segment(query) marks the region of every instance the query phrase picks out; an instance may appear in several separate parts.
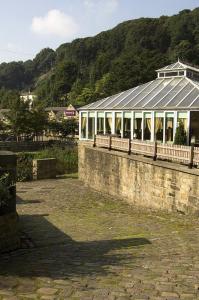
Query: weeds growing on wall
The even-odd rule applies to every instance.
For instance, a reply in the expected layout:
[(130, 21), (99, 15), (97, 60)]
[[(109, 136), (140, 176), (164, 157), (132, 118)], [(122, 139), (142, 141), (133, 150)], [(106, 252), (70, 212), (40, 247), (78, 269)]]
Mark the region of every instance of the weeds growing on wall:
[(32, 162), (34, 157), (34, 153), (22, 152), (17, 154), (17, 173), (16, 175), (17, 181), (28, 181), (32, 180), (33, 175), (32, 174)]
[(77, 172), (78, 168), (78, 157), (77, 148), (75, 147), (69, 148), (51, 147), (53, 148), (48, 148), (44, 150), (37, 153), (36, 152), (35, 158), (56, 158), (57, 160), (57, 174), (60, 175), (67, 173), (73, 173)]

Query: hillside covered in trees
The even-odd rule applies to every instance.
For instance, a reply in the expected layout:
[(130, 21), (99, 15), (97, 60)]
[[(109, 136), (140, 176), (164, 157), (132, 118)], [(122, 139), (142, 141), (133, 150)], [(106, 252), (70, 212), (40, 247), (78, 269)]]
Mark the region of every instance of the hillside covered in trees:
[(199, 8), (192, 10), (185, 10), (176, 15), (170, 17), (164, 16), (157, 18), (142, 18), (125, 22), (120, 24), (112, 30), (103, 32), (94, 37), (79, 39), (75, 40), (71, 43), (62, 44), (56, 51), (48, 48), (44, 49), (32, 60), (21, 62), (2, 63), (0, 66), (0, 103), (1, 107), (8, 107), (10, 98), (14, 97), (15, 92), (20, 92), (29, 90), (33, 91), (38, 95), (38, 99), (46, 106), (61, 106), (70, 103), (79, 106), (120, 91), (128, 89), (142, 83), (152, 80), (156, 75), (154, 70), (165, 65), (176, 61), (178, 57), (183, 60), (199, 65)]

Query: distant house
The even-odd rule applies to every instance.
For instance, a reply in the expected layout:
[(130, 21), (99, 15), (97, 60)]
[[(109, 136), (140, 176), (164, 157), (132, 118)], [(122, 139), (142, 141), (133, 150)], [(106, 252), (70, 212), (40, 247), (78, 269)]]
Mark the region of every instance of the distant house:
[(78, 112), (75, 107), (70, 104), (68, 107), (48, 107), (44, 110), (48, 113), (48, 116), (49, 120), (54, 121), (61, 121), (65, 119), (74, 119), (78, 120), (78, 116), (79, 116)]
[(34, 100), (35, 101), (37, 97), (36, 95), (31, 93), (32, 92), (28, 92), (26, 93), (22, 93), (20, 96), (21, 100), (23, 100), (25, 102), (29, 101), (30, 105), (30, 108), (32, 108), (34, 104)]
[(199, 67), (193, 66), (179, 61), (175, 63), (157, 70), (157, 79), (117, 94), (87, 105), (79, 109), (80, 113), (80, 139), (85, 140), (93, 139), (95, 134), (115, 134), (122, 138), (128, 138), (145, 141), (156, 141), (164, 143), (173, 143), (177, 127), (181, 121), (187, 134), (187, 145), (191, 140), (199, 143)]

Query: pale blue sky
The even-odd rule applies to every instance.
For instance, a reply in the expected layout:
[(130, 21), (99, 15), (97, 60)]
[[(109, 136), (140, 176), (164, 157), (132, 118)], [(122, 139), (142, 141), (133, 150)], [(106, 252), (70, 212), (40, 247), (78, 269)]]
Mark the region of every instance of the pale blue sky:
[(199, 0), (106, 0), (16, 0), (0, 0), (0, 61), (25, 60), (33, 57), (40, 50), (45, 47), (51, 47), (55, 49), (61, 44), (65, 42), (69, 42), (78, 37), (92, 36), (104, 30), (110, 29), (119, 23), (126, 20), (142, 17), (158, 17), (162, 15), (171, 15), (177, 13), (181, 10), (186, 9), (192, 9), (199, 6)]

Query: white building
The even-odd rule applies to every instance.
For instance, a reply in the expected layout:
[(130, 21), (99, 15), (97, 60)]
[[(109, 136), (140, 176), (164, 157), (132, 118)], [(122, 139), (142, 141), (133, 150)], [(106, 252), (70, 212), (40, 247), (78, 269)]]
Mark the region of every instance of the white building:
[(167, 143), (172, 143), (174, 140), (176, 129), (179, 123), (182, 122), (187, 134), (187, 143), (188, 145), (192, 136), (199, 143), (199, 68), (179, 61), (173, 64), (157, 70), (157, 78), (152, 81), (103, 99), (80, 108), (80, 140), (86, 140), (93, 139), (95, 134), (115, 134), (121, 137), (141, 140), (156, 141)]

